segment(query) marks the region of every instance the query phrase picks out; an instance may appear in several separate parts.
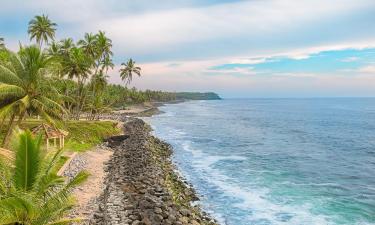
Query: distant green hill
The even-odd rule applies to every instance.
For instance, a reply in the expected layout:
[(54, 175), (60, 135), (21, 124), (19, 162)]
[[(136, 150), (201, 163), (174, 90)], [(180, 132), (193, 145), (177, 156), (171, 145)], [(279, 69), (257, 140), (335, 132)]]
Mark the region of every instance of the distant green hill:
[(176, 99), (179, 100), (219, 100), (221, 99), (219, 95), (213, 92), (207, 92), (203, 93), (197, 92), (177, 92), (176, 95)]

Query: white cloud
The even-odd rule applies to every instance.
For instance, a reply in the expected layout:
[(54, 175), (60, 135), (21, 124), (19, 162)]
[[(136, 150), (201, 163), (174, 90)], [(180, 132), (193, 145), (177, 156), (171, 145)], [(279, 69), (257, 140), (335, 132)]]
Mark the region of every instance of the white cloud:
[(375, 65), (370, 65), (363, 67), (358, 70), (358, 72), (369, 74), (374, 74), (375, 76)]
[(350, 57), (343, 59), (340, 61), (345, 62), (354, 62), (359, 60), (361, 58), (355, 57)]
[[(313, 54), (325, 51), (348, 49), (363, 49), (375, 46), (375, 30), (370, 29), (369, 16), (360, 17), (364, 11), (375, 8), (375, 0), (305, 0), (301, 1), (281, 0), (241, 1), (233, 3), (210, 5), (195, 7), (192, 2), (181, 0), (178, 8), (173, 0), (154, 2), (147, 1), (87, 0), (37, 0), (31, 1), (11, 0), (2, 2), (1, 14), (16, 12), (28, 12), (34, 14), (46, 13), (59, 25), (58, 38), (69, 36), (82, 37), (84, 32), (95, 32), (100, 29), (105, 30), (114, 43), (114, 51), (117, 58), (127, 58), (131, 56), (141, 63), (143, 75), (142, 79), (135, 78), (134, 84), (138, 87), (145, 88), (176, 90), (188, 90), (192, 89), (207, 90), (241, 90), (267, 88), (284, 90), (286, 88), (319, 90), (319, 82), (322, 87), (328, 84), (345, 87), (352, 82), (353, 87), (371, 86), (371, 79), (370, 74), (375, 71), (371, 66), (362, 68), (359, 72), (366, 75), (340, 80), (342, 76), (335, 74), (326, 74), (327, 78), (318, 77), (314, 74), (276, 74), (272, 76), (259, 77), (251, 68), (236, 68), (224, 71), (213, 71), (218, 75), (209, 75), (212, 71), (207, 69), (217, 65), (232, 63), (255, 65), (280, 57), (286, 57), (294, 59), (307, 59)], [(26, 40), (25, 37), (10, 36), (4, 36), (12, 48), (17, 49), (18, 40)], [(118, 66), (111, 76), (112, 82), (120, 83), (117, 73)], [(250, 75), (248, 76), (231, 76), (234, 74)]]

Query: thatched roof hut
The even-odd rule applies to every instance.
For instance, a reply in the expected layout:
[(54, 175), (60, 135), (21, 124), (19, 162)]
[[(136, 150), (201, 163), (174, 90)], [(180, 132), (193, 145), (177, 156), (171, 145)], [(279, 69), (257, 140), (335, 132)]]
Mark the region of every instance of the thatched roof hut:
[(42, 134), (46, 142), (47, 150), (49, 147), (49, 140), (52, 139), (54, 140), (54, 147), (56, 147), (56, 140), (59, 139), (59, 147), (61, 148), (65, 147), (64, 146), (65, 137), (70, 133), (68, 132), (51, 126), (45, 123), (42, 123), (42, 124), (31, 129), (31, 132), (34, 134)]

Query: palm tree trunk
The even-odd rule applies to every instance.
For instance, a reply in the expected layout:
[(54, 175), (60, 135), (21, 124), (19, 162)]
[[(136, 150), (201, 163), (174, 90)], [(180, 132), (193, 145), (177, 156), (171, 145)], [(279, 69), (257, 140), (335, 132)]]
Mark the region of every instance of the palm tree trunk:
[[(23, 121), (24, 118), (26, 114), (26, 111), (24, 111), (20, 116), (17, 122), (17, 126), (20, 126), (22, 121)], [(38, 118), (39, 120), (39, 116), (38, 114)]]
[(78, 83), (77, 100), (78, 100), (75, 108), (75, 119), (78, 120), (79, 120), (81, 107), (81, 100), (83, 89), (83, 82), (79, 77), (78, 79)]
[(13, 113), (10, 119), (8, 129), (6, 134), (3, 140), (2, 146), (6, 148), (7, 147), (9, 143), (10, 137), (12, 134), (14, 127), (15, 113)]

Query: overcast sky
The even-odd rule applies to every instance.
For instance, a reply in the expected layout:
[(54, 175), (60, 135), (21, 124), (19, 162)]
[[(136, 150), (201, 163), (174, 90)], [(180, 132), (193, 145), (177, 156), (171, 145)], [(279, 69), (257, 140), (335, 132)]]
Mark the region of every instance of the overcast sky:
[(4, 37), (8, 47), (16, 51), (19, 42), (29, 43), (27, 32), (28, 21), (36, 14), (46, 14), (58, 24), (57, 39), (72, 37), (76, 40), (82, 38), (85, 32), (96, 32), (102, 29), (113, 40), (116, 66), (115, 70), (110, 72), (112, 83), (119, 83), (118, 65), (131, 57), (142, 67), (143, 78), (135, 79), (132, 85), (142, 89), (157, 89), (173, 91), (215, 91), (225, 97), (302, 97), (375, 96), (375, 0), (252, 0), (248, 1), (232, 0), (167, 0), (153, 1), (139, 0), (135, 1), (117, 0), (2, 0), (0, 11), (0, 37)]

